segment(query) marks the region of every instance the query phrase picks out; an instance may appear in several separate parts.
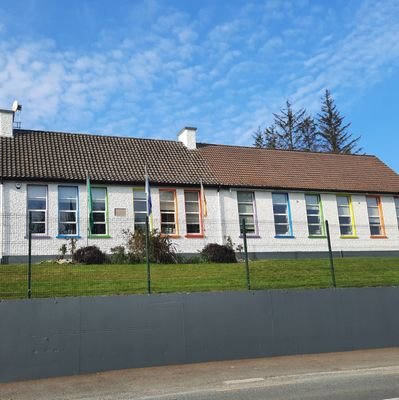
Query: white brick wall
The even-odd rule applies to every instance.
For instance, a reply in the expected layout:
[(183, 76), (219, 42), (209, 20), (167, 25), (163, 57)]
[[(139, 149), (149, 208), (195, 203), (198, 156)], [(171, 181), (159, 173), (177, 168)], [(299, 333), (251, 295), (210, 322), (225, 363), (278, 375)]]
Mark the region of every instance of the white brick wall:
[[(275, 238), (272, 199), (271, 191), (257, 190), (255, 194), (255, 199), (258, 234), (252, 238), (248, 238), (248, 251), (256, 252), (327, 251), (327, 243), (325, 239), (308, 239), (305, 197), (304, 193), (289, 192), (294, 238)], [(215, 189), (205, 189), (209, 214), (204, 220), (205, 237), (201, 238), (186, 238), (184, 195), (184, 188), (176, 188), (179, 231), (179, 238), (173, 239), (178, 251), (185, 253), (195, 253), (211, 242), (224, 243), (229, 236), (236, 245), (242, 244), (238, 222), (237, 190), (222, 189), (220, 193)], [(399, 231), (397, 225), (394, 201), (392, 196), (381, 196), (383, 213), (386, 229), (387, 239), (370, 239), (366, 199), (365, 195), (352, 195), (352, 200), (358, 239), (340, 239), (336, 199), (336, 194), (323, 193), (321, 196), (324, 218), (329, 220), (333, 251), (375, 251), (388, 250), (399, 251)], [(108, 190), (109, 232), (110, 238), (87, 240), (87, 200), (86, 185), (79, 184), (79, 212), (80, 218), (78, 248), (88, 243), (96, 245), (108, 252), (113, 247), (123, 244), (122, 229), (133, 229), (133, 188), (129, 186), (107, 185)], [(23, 182), (18, 190), (15, 182), (5, 182), (3, 205), (4, 209), (3, 226), (4, 237), (0, 251), (9, 256), (27, 254), (26, 224), (27, 184)], [(65, 243), (65, 239), (57, 238), (58, 222), (58, 183), (48, 183), (48, 238), (33, 240), (33, 255), (56, 255), (61, 245)], [(159, 192), (157, 187), (152, 187), (153, 217), (153, 226), (159, 230), (160, 224)], [(128, 217), (114, 217), (114, 208), (126, 208)], [(44, 184), (41, 182), (30, 182), (34, 184)]]

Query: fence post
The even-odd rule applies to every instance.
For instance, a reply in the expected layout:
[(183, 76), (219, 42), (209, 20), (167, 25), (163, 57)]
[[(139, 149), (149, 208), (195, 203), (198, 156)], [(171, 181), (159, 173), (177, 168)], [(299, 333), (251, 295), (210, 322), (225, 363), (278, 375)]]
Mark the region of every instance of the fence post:
[(333, 287), (336, 288), (336, 280), (335, 275), (334, 262), (333, 258), (331, 242), (330, 235), (329, 224), (328, 220), (325, 221), (328, 246), (329, 252), (330, 266), (332, 278)]
[(32, 248), (32, 211), (29, 211), (28, 220), (28, 298), (31, 298), (31, 294), (32, 274), (32, 262), (31, 258)]
[(246, 226), (245, 219), (244, 217), (242, 224), (242, 231), (244, 247), (245, 263), (246, 273), (247, 289), (250, 290), (251, 290), (250, 279), (250, 275), (248, 257), (247, 243)]
[(150, 260), (149, 255), (150, 257), (149, 250), (149, 219), (147, 214), (146, 217), (146, 236), (145, 234), (146, 242), (146, 254), (147, 274), (147, 282), (148, 294), (151, 294), (151, 277), (150, 264)]

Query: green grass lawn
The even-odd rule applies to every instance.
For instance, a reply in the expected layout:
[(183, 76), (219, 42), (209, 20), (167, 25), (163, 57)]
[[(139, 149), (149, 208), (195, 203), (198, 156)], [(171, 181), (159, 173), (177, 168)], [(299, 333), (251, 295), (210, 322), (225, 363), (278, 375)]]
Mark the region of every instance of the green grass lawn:
[[(146, 266), (142, 264), (132, 265), (75, 265), (35, 264), (32, 268), (32, 297), (47, 297), (147, 293), (147, 281)], [(235, 264), (205, 264), (151, 265), (152, 293), (238, 290), (246, 290), (246, 278), (245, 267), (243, 263)], [(251, 285), (253, 289), (317, 288), (326, 288), (331, 286), (331, 276), (329, 262), (326, 258), (316, 260), (263, 260), (250, 262)], [(337, 287), (386, 286), (399, 286), (399, 258), (346, 258), (335, 260)], [(0, 265), (0, 299), (27, 297), (27, 265)]]

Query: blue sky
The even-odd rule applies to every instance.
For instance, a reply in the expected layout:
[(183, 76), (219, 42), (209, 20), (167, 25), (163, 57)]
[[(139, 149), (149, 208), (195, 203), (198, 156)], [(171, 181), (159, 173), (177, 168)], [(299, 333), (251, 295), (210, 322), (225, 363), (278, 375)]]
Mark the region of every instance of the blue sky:
[(371, 1), (312, 0), (256, 1), (141, 1), (71, 0), (64, 2), (53, 0), (4, 0), (0, 5), (0, 108), (9, 108), (15, 98), (23, 104), (22, 122), (25, 128), (97, 133), (127, 136), (174, 139), (183, 126), (197, 126), (200, 141), (245, 145), (251, 145), (254, 130), (271, 122), (272, 114), (280, 109), (288, 97), (296, 107), (304, 107), (311, 113), (318, 113), (322, 92), (329, 87), (336, 100), (339, 109), (352, 124), (351, 129), (355, 135), (362, 135), (361, 145), (366, 153), (376, 154), (399, 173), (398, 138), (399, 114), (397, 96), (399, 90), (399, 2), (395, 0)]

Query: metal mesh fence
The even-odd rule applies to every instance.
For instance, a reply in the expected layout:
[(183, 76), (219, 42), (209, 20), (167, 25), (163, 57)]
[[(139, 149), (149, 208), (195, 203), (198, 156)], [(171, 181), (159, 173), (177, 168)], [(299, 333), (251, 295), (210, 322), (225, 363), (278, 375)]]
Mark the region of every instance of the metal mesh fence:
[[(180, 220), (174, 235), (169, 236), (177, 255), (177, 264), (159, 264), (151, 262), (151, 293), (233, 290), (262, 289), (307, 288), (333, 287), (332, 260), (334, 268), (337, 287), (356, 286), (384, 286), (399, 285), (399, 232), (397, 224), (386, 224), (378, 237), (371, 237), (370, 226), (357, 224), (349, 235), (342, 236), (339, 224), (329, 221), (331, 247), (329, 252), (326, 228), (322, 226), (319, 235), (311, 235), (306, 220), (296, 221), (286, 228), (286, 234), (276, 233), (275, 220), (259, 220), (246, 231), (247, 253), (244, 248), (244, 236), (237, 220), (218, 221), (205, 218), (199, 234), (187, 234), (186, 220)], [(126, 230), (134, 231), (132, 220), (126, 217), (108, 218), (104, 235), (88, 235), (88, 226), (84, 222), (77, 226), (73, 241), (63, 234), (58, 220), (46, 219), (44, 229), (40, 228), (40, 233), (33, 233), (31, 243), (31, 267), (28, 266), (29, 244), (29, 225), (26, 215), (2, 215), (0, 251), (2, 263), (0, 267), (0, 298), (26, 298), (31, 287), (31, 297), (46, 297), (148, 293), (148, 270), (144, 259), (140, 262), (111, 256), (115, 247), (126, 246)], [(234, 249), (238, 262), (230, 264), (203, 262), (199, 252), (210, 243), (227, 244)], [(71, 253), (84, 246), (97, 246), (109, 257), (107, 263), (100, 265), (90, 265), (70, 263)], [(149, 222), (152, 230), (161, 227), (160, 221), (155, 218)]]

